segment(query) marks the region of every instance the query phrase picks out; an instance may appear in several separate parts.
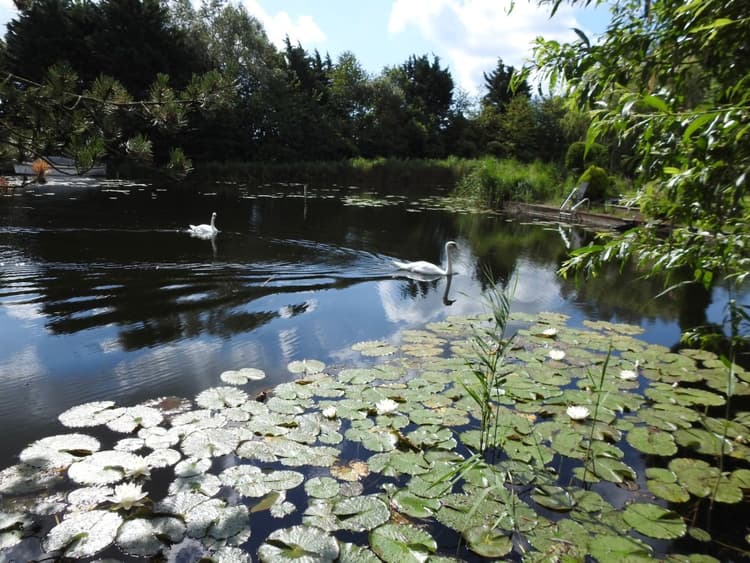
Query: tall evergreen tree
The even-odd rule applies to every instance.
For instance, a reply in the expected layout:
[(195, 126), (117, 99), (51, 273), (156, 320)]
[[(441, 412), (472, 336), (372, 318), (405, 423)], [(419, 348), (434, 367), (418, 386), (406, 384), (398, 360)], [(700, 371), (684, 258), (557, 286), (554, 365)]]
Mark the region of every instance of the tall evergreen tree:
[(527, 81), (524, 78), (515, 89), (511, 88), (511, 79), (516, 71), (513, 66), (505, 65), (500, 57), (498, 60), (496, 68), (488, 74), (483, 73), (486, 88), (487, 92), (482, 99), (483, 105), (491, 107), (500, 113), (504, 112), (508, 105), (514, 97), (519, 96), (530, 98), (530, 88)]

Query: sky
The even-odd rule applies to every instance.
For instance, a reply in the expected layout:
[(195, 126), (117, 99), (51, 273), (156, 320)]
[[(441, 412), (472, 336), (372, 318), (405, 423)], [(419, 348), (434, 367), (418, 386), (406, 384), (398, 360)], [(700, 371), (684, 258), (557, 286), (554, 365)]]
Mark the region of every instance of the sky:
[[(309, 53), (317, 48), (322, 55), (329, 54), (334, 62), (343, 51), (351, 51), (370, 74), (377, 75), (386, 67), (400, 65), (413, 55), (439, 56), (442, 67), (448, 67), (457, 86), (473, 96), (483, 95), (483, 73), (491, 73), (500, 57), (505, 64), (519, 68), (530, 55), (533, 42), (537, 36), (563, 41), (575, 39), (573, 28), (581, 28), (591, 39), (605, 29), (609, 16), (606, 8), (575, 9), (563, 4), (551, 20), (547, 11), (526, 0), (516, 0), (513, 9), (509, 11), (511, 0), (239, 0), (263, 25), (270, 40), (280, 49), (287, 35), (295, 45), (298, 41)], [(12, 0), (0, 0), (0, 27), (16, 15)]]

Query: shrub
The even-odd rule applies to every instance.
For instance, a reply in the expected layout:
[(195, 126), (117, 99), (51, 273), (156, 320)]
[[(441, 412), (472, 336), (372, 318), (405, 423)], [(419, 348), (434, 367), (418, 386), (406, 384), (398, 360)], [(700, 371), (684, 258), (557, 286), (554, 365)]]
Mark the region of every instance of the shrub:
[(488, 207), (500, 207), (507, 200), (542, 201), (556, 192), (560, 185), (558, 170), (552, 165), (539, 162), (521, 163), (513, 159), (500, 160), (492, 157), (485, 157), (475, 162), (474, 167), (457, 182), (456, 194), (460, 197), (464, 197), (474, 200), (477, 204)]
[(613, 183), (606, 171), (602, 168), (591, 164), (579, 178), (579, 185), (584, 182), (588, 182), (588, 186), (586, 192), (586, 196), (592, 201), (600, 201), (605, 199), (611, 190)]
[(577, 172), (583, 171), (588, 167), (592, 165), (603, 167), (607, 166), (607, 148), (600, 144), (594, 143), (586, 153), (586, 143), (579, 141), (571, 144), (566, 152), (565, 161), (565, 166), (567, 170)]

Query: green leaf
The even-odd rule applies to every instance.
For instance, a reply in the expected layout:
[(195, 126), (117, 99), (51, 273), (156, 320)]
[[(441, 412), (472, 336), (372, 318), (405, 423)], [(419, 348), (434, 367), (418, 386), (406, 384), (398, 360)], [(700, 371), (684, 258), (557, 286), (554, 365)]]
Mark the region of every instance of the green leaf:
[(536, 503), (552, 510), (563, 512), (571, 510), (575, 507), (576, 503), (571, 493), (562, 487), (552, 486), (539, 486), (532, 497)]
[(592, 540), (590, 546), (591, 555), (601, 563), (616, 563), (622, 561), (634, 562), (639, 561), (652, 561), (650, 546), (634, 538), (626, 536), (603, 535), (599, 535)]
[(74, 513), (52, 528), (44, 540), (43, 544), (45, 551), (58, 551), (65, 557), (77, 558), (90, 557), (103, 550), (112, 543), (123, 520), (119, 513), (102, 510)]
[(392, 502), (399, 511), (409, 516), (416, 518), (427, 518), (435, 514), (440, 506), (439, 500), (435, 499), (430, 499), (418, 496), (406, 490), (398, 490), (392, 498)]
[(677, 451), (677, 447), (674, 439), (671, 434), (655, 429), (644, 427), (636, 427), (628, 433), (626, 438), (629, 444), (641, 452), (648, 454), (666, 456), (674, 455)]
[(301, 525), (272, 532), (267, 539), (258, 549), (259, 559), (265, 563), (287, 563), (291, 561), (300, 561), (300, 563), (307, 563), (313, 561), (324, 563), (334, 561), (340, 555), (337, 540), (321, 529), (308, 526)]
[(623, 516), (626, 522), (630, 525), (638, 532), (648, 537), (659, 539), (672, 539), (684, 536), (687, 530), (686, 524), (676, 512), (668, 510), (658, 505), (642, 503), (636, 503), (626, 506)]
[(332, 509), (332, 513), (338, 518), (341, 528), (353, 531), (362, 531), (371, 530), (377, 526), (386, 522), (390, 518), (390, 513), (387, 505), (381, 500), (374, 495), (348, 498), (342, 500), (335, 503)]
[(669, 113), (669, 108), (664, 100), (657, 96), (653, 95), (645, 95), (642, 99), (643, 102), (650, 107), (660, 112), (665, 113)]
[(737, 23), (737, 21), (727, 18), (716, 18), (713, 22), (690, 29), (690, 33), (696, 33), (704, 31), (715, 31), (723, 27)]
[(463, 535), (467, 543), (470, 550), (484, 557), (490, 557), (492, 558), (503, 557), (511, 552), (513, 544), (510, 532), (498, 530), (484, 525), (466, 530)]
[(686, 128), (682, 138), (683, 142), (688, 142), (694, 133), (700, 128), (707, 123), (713, 120), (718, 114), (714, 112), (707, 113), (701, 114), (694, 118)]
[(437, 550), (437, 544), (430, 534), (418, 528), (405, 525), (387, 524), (377, 528), (370, 533), (370, 544), (372, 548), (379, 557), (388, 563), (423, 563), (429, 556)]

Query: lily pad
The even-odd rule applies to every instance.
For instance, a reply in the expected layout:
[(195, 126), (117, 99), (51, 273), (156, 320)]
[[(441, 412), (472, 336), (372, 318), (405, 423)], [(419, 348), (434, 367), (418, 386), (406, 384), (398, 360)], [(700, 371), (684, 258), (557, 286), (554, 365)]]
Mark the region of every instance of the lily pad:
[(322, 372), (325, 368), (325, 364), (319, 360), (310, 359), (291, 361), (287, 366), (287, 368), (291, 373), (308, 375), (311, 374), (316, 374)]
[(324, 531), (315, 527), (301, 525), (272, 532), (258, 550), (258, 558), (265, 563), (287, 563), (291, 561), (297, 561), (301, 563), (316, 562), (333, 562), (340, 555), (337, 540)]
[(402, 513), (415, 518), (427, 518), (434, 515), (441, 505), (438, 499), (421, 497), (403, 489), (396, 492), (391, 499), (392, 504)]
[(115, 401), (98, 401), (87, 403), (70, 408), (58, 416), (58, 420), (66, 427), (91, 427), (105, 424), (118, 415), (118, 410), (110, 408), (115, 405)]
[(502, 531), (485, 525), (472, 528), (464, 532), (463, 536), (467, 542), (469, 549), (484, 557), (496, 558), (505, 556), (512, 550), (513, 544), (510, 532)]
[(48, 469), (55, 468), (64, 468), (83, 457), (99, 450), (100, 444), (98, 440), (90, 436), (79, 434), (64, 434), (40, 439), (23, 450), (19, 456), (21, 461), (31, 466)]
[(629, 444), (641, 452), (648, 454), (666, 456), (671, 456), (677, 453), (677, 448), (674, 437), (670, 433), (645, 427), (637, 427), (628, 432), (626, 438)]
[(626, 522), (630, 525), (637, 531), (645, 536), (660, 539), (674, 539), (684, 536), (687, 530), (687, 526), (681, 517), (675, 512), (664, 508), (658, 505), (645, 503), (636, 503), (626, 506), (623, 516)]
[(115, 539), (118, 530), (123, 521), (122, 517), (115, 512), (100, 510), (91, 511), (73, 514), (52, 528), (43, 541), (44, 550), (52, 552), (60, 552), (61, 556), (76, 558), (91, 557), (111, 545)]
[(340, 487), (339, 483), (335, 479), (328, 477), (314, 477), (314, 478), (307, 480), (304, 485), (304, 489), (310, 497), (322, 499), (333, 498), (338, 494)]
[(237, 407), (246, 402), (248, 397), (245, 392), (235, 387), (222, 386), (208, 389), (200, 393), (196, 398), (196, 403), (200, 406), (207, 409), (221, 409)]
[(386, 356), (395, 353), (397, 348), (382, 340), (375, 340), (373, 341), (367, 341), (359, 342), (353, 345), (352, 344), (352, 349), (358, 351), (365, 356), (377, 357)]
[(631, 562), (652, 560), (651, 551), (651, 547), (635, 538), (621, 535), (620, 536), (610, 535), (598, 535), (590, 542), (590, 551), (592, 556), (598, 561), (605, 563), (612, 563), (620, 561), (627, 561)]
[(194, 431), (185, 437), (182, 442), (181, 448), (187, 457), (204, 458), (218, 457), (233, 452), (239, 443), (239, 438), (236, 432), (229, 429), (217, 428), (208, 428)]
[(233, 385), (244, 385), (249, 381), (256, 381), (264, 379), (266, 375), (264, 371), (256, 368), (243, 368), (239, 370), (231, 370), (225, 371), (220, 374), (220, 379), (224, 382)]
[(185, 533), (186, 527), (179, 519), (171, 517), (159, 517), (154, 519), (139, 518), (128, 520), (120, 526), (116, 540), (119, 547), (127, 554), (140, 557), (155, 555), (165, 547), (165, 540), (175, 544), (180, 541)]
[(106, 423), (107, 427), (116, 432), (125, 433), (133, 433), (137, 428), (144, 427), (151, 427), (159, 425), (163, 419), (163, 415), (158, 409), (142, 405), (118, 409), (117, 416), (113, 418)]
[(370, 530), (386, 522), (390, 516), (390, 512), (387, 505), (380, 499), (376, 496), (370, 495), (368, 496), (360, 496), (344, 499), (335, 503), (332, 509), (332, 513), (336, 516), (342, 529), (354, 531), (365, 531)]
[(115, 483), (127, 477), (135, 477), (143, 475), (148, 475), (150, 471), (144, 458), (133, 453), (110, 450), (106, 450), (95, 453), (80, 461), (73, 463), (68, 469), (68, 477), (78, 483), (88, 485), (98, 485)]
[(370, 535), (370, 544), (373, 550), (382, 560), (388, 563), (423, 563), (433, 553), (437, 550), (437, 545), (433, 537), (425, 531), (415, 527), (406, 525), (386, 524), (372, 531)]

